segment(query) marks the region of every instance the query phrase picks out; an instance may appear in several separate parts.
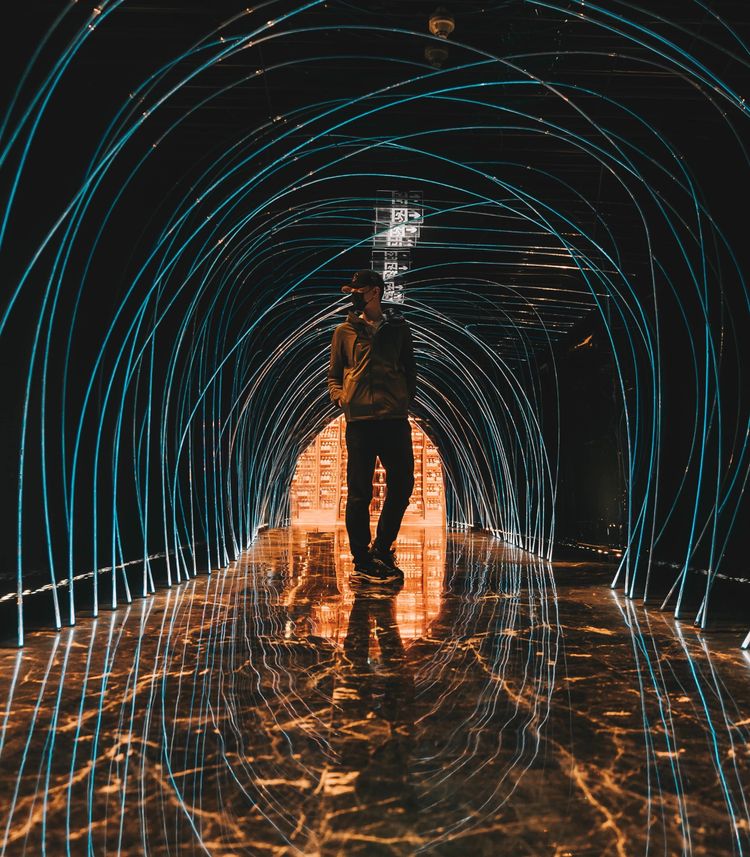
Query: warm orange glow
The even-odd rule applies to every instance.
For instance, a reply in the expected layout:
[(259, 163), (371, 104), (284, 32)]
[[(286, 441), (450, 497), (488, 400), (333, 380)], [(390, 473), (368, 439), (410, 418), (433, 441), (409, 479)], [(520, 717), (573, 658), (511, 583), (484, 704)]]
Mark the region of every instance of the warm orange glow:
[[(300, 456), (291, 487), (291, 523), (333, 524), (344, 520), (347, 493), (346, 484), (346, 468), (345, 419), (341, 416), (328, 425)], [(445, 505), (442, 467), (438, 450), (414, 420), (410, 419), (415, 462), (415, 486), (404, 520), (404, 524), (415, 523), (442, 525), (445, 520)], [(373, 482), (373, 498), (370, 509), (372, 517), (378, 517), (385, 497), (385, 472), (378, 459)]]
[[(290, 583), (284, 600), (296, 634), (313, 635), (326, 638), (337, 645), (343, 643), (354, 598), (348, 581), (352, 566), (345, 526), (337, 524), (328, 530), (293, 527), (289, 530)], [(424, 636), (432, 622), (440, 612), (445, 567), (446, 531), (443, 526), (418, 526), (403, 526), (396, 544), (398, 561), (405, 574), (404, 586), (396, 600), (396, 616), (401, 637), (404, 641)]]

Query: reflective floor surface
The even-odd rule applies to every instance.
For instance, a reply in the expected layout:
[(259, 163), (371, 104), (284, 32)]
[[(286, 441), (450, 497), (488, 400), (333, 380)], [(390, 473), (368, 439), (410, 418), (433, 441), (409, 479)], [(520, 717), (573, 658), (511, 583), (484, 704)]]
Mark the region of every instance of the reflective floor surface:
[(426, 529), (404, 529), (398, 548), (407, 576), (402, 590), (351, 589), (344, 532), (297, 529), (265, 532), (247, 555), (223, 572), (200, 577), (59, 633), (36, 632), (23, 650), (0, 649), (0, 839), (3, 855), (441, 855), (593, 855), (750, 855), (750, 682), (750, 661), (737, 647), (737, 633), (701, 633), (609, 590), (610, 569), (586, 563), (549, 564), (485, 536)]

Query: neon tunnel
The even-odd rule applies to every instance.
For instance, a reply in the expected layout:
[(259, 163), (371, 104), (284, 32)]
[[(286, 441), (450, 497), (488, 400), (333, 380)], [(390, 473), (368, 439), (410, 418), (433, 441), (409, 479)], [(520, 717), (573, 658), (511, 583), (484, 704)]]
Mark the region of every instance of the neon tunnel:
[[(75, 622), (76, 578), (88, 573), (94, 603), (118, 604), (195, 574), (220, 568), (251, 544), (261, 526), (277, 526), (287, 516), (289, 482), (296, 455), (331, 417), (319, 381), (331, 326), (342, 305), (335, 287), (354, 265), (388, 264), (395, 298), (409, 308), (420, 355), (421, 390), (414, 414), (445, 454), (449, 524), (485, 528), (519, 547), (550, 558), (557, 536), (622, 552), (616, 581), (631, 596), (647, 596), (654, 562), (674, 565), (675, 589), (665, 600), (679, 616), (689, 568), (705, 573), (705, 592), (693, 616), (706, 625), (713, 579), (728, 562), (747, 477), (747, 398), (741, 394), (747, 295), (738, 226), (718, 185), (746, 173), (742, 134), (747, 107), (728, 77), (656, 29), (607, 7), (563, 10), (553, 3), (497, 4), (496, 13), (521, 47), (532, 30), (541, 36), (540, 51), (504, 55), (453, 37), (445, 64), (429, 52), (446, 50), (447, 39), (419, 33), (425, 56), (415, 54), (415, 34), (405, 26), (386, 27), (356, 3), (337, 12), (315, 3), (273, 3), (220, 20), (181, 50), (154, 37), (146, 76), (136, 63), (109, 84), (98, 83), (93, 102), (77, 85), (121, 36), (128, 4), (106, 2), (88, 13), (71, 9), (54, 22), (22, 73), (5, 115), (3, 157), (8, 190), (1, 234), (12, 274), (1, 325), (13, 372), (8, 440), (17, 461), (7, 494), (9, 563), (15, 555), (18, 640), (23, 640), (23, 592), (47, 585), (55, 627)], [(588, 350), (603, 359), (611, 446), (600, 484), (577, 491), (564, 435), (575, 423), (564, 386)], [(358, 64), (342, 47), (366, 36), (387, 53), (360, 61), (369, 70), (334, 93), (317, 84)], [(81, 129), (57, 150), (78, 179), (71, 187), (44, 175), (50, 144), (68, 113)], [(560, 509), (598, 491), (597, 523), (559, 527)], [(716, 12), (707, 14), (727, 42), (706, 46), (742, 69), (741, 36)], [(618, 90), (619, 78), (665, 79), (665, 89), (639, 107)], [(420, 238), (390, 242), (396, 227), (378, 216), (411, 205)], [(679, 130), (687, 113), (715, 138), (710, 159)], [(338, 48), (322, 54), (314, 49), (338, 12)], [(214, 115), (221, 116), (221, 139), (206, 143)], [(245, 95), (265, 103), (238, 108)], [(607, 86), (592, 84), (607, 69)]]
[[(409, 417), (419, 443), (419, 487), (406, 514), (402, 552), (413, 561), (406, 588), (390, 614), (382, 604), (373, 621), (383, 659), (395, 643), (386, 631), (400, 624), (404, 646), (427, 658), (409, 700), (428, 699), (464, 643), (495, 627), (499, 641), (490, 654), (477, 642), (473, 736), (495, 715), (518, 730), (518, 754), (500, 766), (501, 743), (483, 748), (494, 785), (479, 797), (470, 814), (478, 826), (509, 806), (543, 749), (564, 646), (557, 617), (557, 586), (571, 563), (601, 598), (584, 621), (593, 640), (609, 645), (602, 609), (626, 636), (641, 695), (661, 704), (644, 715), (650, 814), (653, 794), (674, 792), (674, 805), (648, 816), (687, 855), (698, 832), (665, 702), (674, 693), (660, 651), (687, 665), (679, 679), (716, 742), (709, 751), (728, 832), (722, 847), (749, 852), (745, 769), (736, 759), (749, 738), (727, 678), (711, 659), (711, 633), (728, 646), (736, 680), (750, 641), (746, 586), (748, 484), (750, 474), (747, 216), (750, 32), (745, 4), (733, 0), (465, 0), (437, 9), (421, 0), (265, 0), (254, 7), (223, 1), (135, 5), (129, 1), (37, 3), (10, 13), (14, 33), (0, 124), (0, 254), (5, 272), (0, 325), (5, 406), (1, 432), (5, 456), (0, 607), (6, 639), (21, 650), (38, 634), (58, 633), (44, 676), (60, 676), (91, 622), (108, 627), (105, 659), (117, 656), (116, 615), (188, 639), (194, 628), (188, 614), (202, 598), (209, 599), (225, 633), (242, 613), (248, 650), (269, 663), (304, 636), (321, 643), (317, 655), (298, 654), (311, 672), (343, 649), (355, 597), (346, 588), (341, 411), (329, 400), (325, 381), (333, 330), (351, 306), (340, 290), (356, 270), (373, 269), (385, 276), (384, 300), (406, 316), (414, 337), (419, 389)], [(302, 737), (285, 733), (291, 760), (235, 780), (314, 782), (332, 799), (342, 781), (310, 775), (312, 744), (328, 759), (336, 755), (307, 686), (295, 684), (272, 723), (309, 704)], [(242, 792), (290, 853), (328, 853), (309, 830), (302, 846), (302, 803), (286, 806), (264, 786)], [(482, 778), (481, 737), (469, 756), (435, 751), (448, 773), (468, 792)], [(442, 848), (470, 824), (447, 810), (445, 828), (419, 828), (413, 853)], [(172, 785), (186, 836), (209, 841), (194, 810), (201, 785)], [(441, 776), (420, 756), (427, 800), (444, 807)], [(337, 443), (335, 469), (321, 481), (321, 444)], [(3, 847), (11, 847), (23, 797), (13, 797)], [(444, 714), (458, 681), (416, 723)], [(143, 668), (157, 676), (161, 654), (143, 651)], [(182, 768), (203, 752), (198, 743), (185, 743)], [(100, 657), (94, 633), (86, 643), (87, 665)], [(247, 690), (249, 700), (264, 697), (264, 678)], [(15, 665), (7, 711), (24, 672)], [(277, 726), (263, 720), (260, 730), (273, 743)], [(519, 725), (523, 696), (534, 711)]]

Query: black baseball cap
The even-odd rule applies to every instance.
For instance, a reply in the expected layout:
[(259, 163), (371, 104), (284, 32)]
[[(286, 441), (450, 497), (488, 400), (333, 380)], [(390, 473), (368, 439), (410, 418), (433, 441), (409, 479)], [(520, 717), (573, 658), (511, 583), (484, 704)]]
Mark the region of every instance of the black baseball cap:
[(358, 271), (353, 275), (351, 283), (345, 284), (340, 290), (347, 293), (364, 288), (376, 286), (381, 288), (381, 291), (384, 291), (385, 285), (382, 276), (373, 270), (366, 269)]

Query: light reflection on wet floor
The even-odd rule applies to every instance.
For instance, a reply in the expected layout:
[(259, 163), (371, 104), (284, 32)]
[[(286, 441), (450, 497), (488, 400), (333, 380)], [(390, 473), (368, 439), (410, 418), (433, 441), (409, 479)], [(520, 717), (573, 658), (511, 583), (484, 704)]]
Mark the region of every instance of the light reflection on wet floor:
[(23, 651), (1, 650), (0, 820), (5, 854), (282, 854), (601, 855), (750, 853), (750, 819), (745, 794), (750, 778), (748, 664), (733, 638), (705, 637), (612, 593), (597, 568), (550, 564), (481, 535), (412, 528), (403, 530), (399, 555), (407, 576), (402, 590), (351, 589), (345, 532), (296, 529), (265, 532), (251, 552), (224, 572), (202, 577), (61, 633), (35, 633)]

